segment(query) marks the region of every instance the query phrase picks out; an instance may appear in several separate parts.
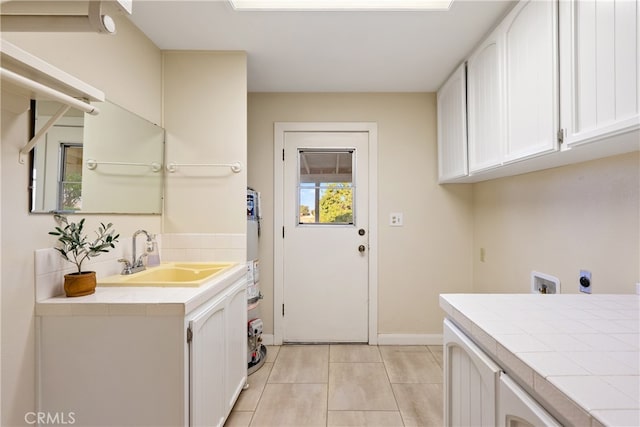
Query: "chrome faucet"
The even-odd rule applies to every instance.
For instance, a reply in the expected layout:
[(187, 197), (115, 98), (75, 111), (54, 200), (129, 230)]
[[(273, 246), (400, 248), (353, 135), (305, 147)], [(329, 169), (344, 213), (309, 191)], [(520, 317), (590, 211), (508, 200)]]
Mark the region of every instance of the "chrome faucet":
[[(143, 262), (143, 258), (148, 255), (147, 252), (152, 249), (153, 241), (153, 237), (145, 230), (140, 229), (136, 231), (133, 235), (132, 240), (132, 258), (131, 262), (123, 258), (117, 261), (124, 263), (124, 267), (121, 274), (126, 275), (135, 273), (141, 271), (146, 270)], [(136, 240), (139, 234), (144, 234), (146, 237), (147, 251), (143, 252), (138, 258), (136, 255)]]

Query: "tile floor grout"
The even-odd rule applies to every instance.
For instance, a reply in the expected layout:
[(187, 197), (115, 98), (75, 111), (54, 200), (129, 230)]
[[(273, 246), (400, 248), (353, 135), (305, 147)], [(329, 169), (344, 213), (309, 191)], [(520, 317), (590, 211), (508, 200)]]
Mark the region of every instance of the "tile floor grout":
[(442, 346), (378, 346), (341, 344), (337, 345), (323, 344), (323, 351), (318, 351), (319, 345), (288, 345), (268, 348), (266, 364), (249, 377), (250, 388), (242, 392), (225, 426), (232, 427), (266, 426), (270, 427), (299, 426), (309, 425), (330, 427), (339, 426), (442, 426)]

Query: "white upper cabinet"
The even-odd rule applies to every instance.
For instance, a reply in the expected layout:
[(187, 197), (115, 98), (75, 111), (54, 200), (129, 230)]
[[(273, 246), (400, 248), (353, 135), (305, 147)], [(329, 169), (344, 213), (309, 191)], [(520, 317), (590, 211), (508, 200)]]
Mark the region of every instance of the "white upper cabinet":
[(501, 165), (504, 149), (503, 122), (502, 106), (501, 61), (503, 54), (503, 39), (497, 29), (479, 46), (468, 60), (467, 65), (468, 152), (469, 171), (474, 172)]
[(438, 91), (437, 96), (438, 142), (439, 181), (441, 182), (465, 176), (468, 174), (467, 165), (466, 95), (465, 68), (464, 63), (458, 68)]
[(558, 38), (558, 1), (541, 1), (529, 0), (518, 3), (501, 24), (504, 31), (504, 75), (506, 140), (504, 162), (517, 160), (559, 149), (557, 139), (559, 110), (558, 83)]
[[(466, 66), (466, 112), (460, 107), (464, 100), (464, 69), (460, 67), (438, 92), (438, 112), (439, 170), (440, 182), (475, 182), (579, 162), (640, 149), (640, 41), (639, 37), (640, 7), (637, 0), (520, 0), (468, 58)], [(578, 150), (569, 150), (582, 144), (587, 146)]]
[(517, 4), (494, 31), (478, 46), (467, 62), (468, 113), (468, 161), (470, 174), (493, 168), (518, 160), (557, 150), (558, 110), (557, 11), (557, 1), (524, 0)]
[(638, 38), (638, 24), (640, 20), (640, 9), (636, 0), (592, 0), (588, 1), (560, 1), (560, 27), (561, 103), (561, 125), (565, 132), (565, 142), (568, 147), (638, 129), (640, 121), (639, 111), (640, 89), (638, 84), (640, 67), (640, 54)]

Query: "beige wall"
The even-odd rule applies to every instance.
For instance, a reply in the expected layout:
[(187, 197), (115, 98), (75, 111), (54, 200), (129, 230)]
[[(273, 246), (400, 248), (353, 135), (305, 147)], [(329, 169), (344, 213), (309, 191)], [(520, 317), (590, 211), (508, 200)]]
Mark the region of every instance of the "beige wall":
[[(35, 364), (34, 275), (34, 250), (53, 246), (56, 240), (47, 234), (55, 224), (50, 215), (28, 215), (28, 167), (18, 162), (18, 151), (28, 140), (29, 100), (3, 91), (2, 95), (1, 140), (1, 250), (1, 293), (2, 409), (0, 424), (4, 426), (25, 425), (24, 414), (35, 409)], [(117, 16), (118, 34), (113, 37), (82, 33), (33, 33), (2, 33), (3, 38), (40, 57), (71, 74), (104, 91), (109, 99), (157, 124), (161, 119), (161, 53), (152, 43), (132, 26), (126, 18)], [(131, 215), (112, 216), (87, 215), (87, 226), (93, 228), (99, 221), (112, 222), (125, 239), (140, 227), (155, 233), (160, 232), (160, 216)]]
[[(577, 293), (579, 270), (584, 269), (592, 271), (593, 293), (635, 293), (635, 282), (640, 281), (640, 154), (635, 152), (628, 154), (476, 184), (474, 188), (474, 292), (529, 292), (531, 271), (535, 270), (558, 277), (561, 281), (561, 293)], [(480, 262), (480, 248), (485, 248), (485, 262)]]
[(166, 130), (166, 162), (187, 163), (193, 164), (242, 162), (241, 173), (234, 173), (228, 168), (180, 167), (177, 172), (167, 174), (165, 184), (164, 232), (173, 233), (246, 233), (247, 137), (246, 52), (235, 52), (172, 51), (163, 53), (164, 79), (164, 123)]
[(2, 33), (2, 38), (29, 52), (81, 80), (103, 91), (107, 99), (140, 116), (154, 123), (161, 124), (162, 113), (161, 104), (162, 75), (161, 70), (162, 59), (160, 50), (131, 23), (129, 19), (119, 14), (112, 14), (117, 26), (117, 35), (103, 35), (92, 33)]
[[(472, 275), (472, 193), (469, 185), (438, 186), (437, 181), (436, 129), (436, 94), (288, 94), (250, 93), (248, 121), (249, 167), (248, 185), (262, 192), (263, 212), (263, 227), (260, 242), (261, 288), (265, 297), (261, 307), (266, 333), (273, 333), (273, 170), (273, 122), (293, 121), (322, 122), (376, 122), (378, 126), (378, 147), (379, 165), (378, 176), (379, 256), (379, 334), (440, 334), (442, 316), (438, 304), (438, 294), (444, 292), (471, 292)], [(404, 212), (404, 227), (388, 227), (388, 217), (391, 212)]]

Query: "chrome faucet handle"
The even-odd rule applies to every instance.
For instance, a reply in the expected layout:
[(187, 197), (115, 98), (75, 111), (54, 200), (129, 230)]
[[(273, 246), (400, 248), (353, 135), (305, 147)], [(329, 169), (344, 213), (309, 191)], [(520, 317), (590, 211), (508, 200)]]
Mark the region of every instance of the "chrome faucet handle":
[(132, 266), (135, 268), (144, 266), (143, 262), (143, 258), (148, 256), (148, 254), (146, 253), (142, 253), (135, 262), (136, 263)]
[(122, 258), (117, 260), (120, 262), (124, 264), (123, 270), (122, 270), (121, 274), (125, 275), (127, 274), (131, 274), (132, 272), (132, 268), (131, 263), (126, 259)]

